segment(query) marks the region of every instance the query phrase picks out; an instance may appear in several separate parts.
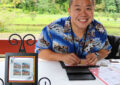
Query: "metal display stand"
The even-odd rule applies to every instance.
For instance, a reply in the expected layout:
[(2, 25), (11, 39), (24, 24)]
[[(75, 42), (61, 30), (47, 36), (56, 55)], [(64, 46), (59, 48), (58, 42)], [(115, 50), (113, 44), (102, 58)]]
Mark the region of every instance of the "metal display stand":
[(15, 40), (14, 44), (13, 42), (11, 42), (12, 37), (15, 36), (19, 37), (21, 41), (19, 49), (19, 52), (17, 53), (6, 53), (5, 66), (5, 85), (38, 85), (38, 54), (34, 53), (26, 53), (26, 50), (24, 45), (24, 41), (27, 36), (28, 38), (28, 36), (33, 38), (34, 39), (33, 43), (29, 43), (30, 40), (32, 40), (32, 39), (28, 39), (26, 40), (26, 44), (30, 46), (35, 44), (36, 41), (34, 36), (32, 34), (28, 34), (23, 37), (23, 40), (20, 35), (16, 34), (11, 34), (13, 35), (10, 35), (9, 39), (9, 43), (12, 45), (18, 45), (18, 40), (13, 38), (14, 42)]

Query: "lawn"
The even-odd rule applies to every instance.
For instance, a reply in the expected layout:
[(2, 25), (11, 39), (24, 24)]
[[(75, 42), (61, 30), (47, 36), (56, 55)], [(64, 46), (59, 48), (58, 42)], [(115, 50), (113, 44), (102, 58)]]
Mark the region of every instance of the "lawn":
[[(25, 14), (17, 12), (4, 12), (4, 15), (1, 11), (0, 16), (1, 14), (0, 19), (0, 27), (1, 25), (0, 30), (2, 27), (5, 28), (0, 31), (3, 33), (5, 32), (10, 33), (22, 33), (20, 32), (25, 33), (40, 33), (41, 31), (44, 27), (46, 25), (52, 22), (57, 19), (59, 19), (59, 18), (68, 16), (68, 14), (60, 15), (61, 14), (55, 15), (39, 14), (34, 13), (34, 12), (29, 14)], [(109, 34), (116, 35), (120, 36), (120, 18), (119, 18), (116, 20), (113, 19), (115, 18), (109, 17), (110, 18), (103, 16), (105, 15), (98, 16), (100, 17), (96, 16), (96, 12), (95, 14), (95, 19), (101, 22), (105, 27), (108, 33)]]

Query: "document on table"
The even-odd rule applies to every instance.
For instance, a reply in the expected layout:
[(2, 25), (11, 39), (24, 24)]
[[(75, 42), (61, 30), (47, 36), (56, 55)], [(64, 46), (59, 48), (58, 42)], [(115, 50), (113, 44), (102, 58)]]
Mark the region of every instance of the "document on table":
[(4, 63), (6, 62), (3, 61), (1, 62), (0, 63), (0, 78), (3, 78), (4, 81), (5, 68), (5, 64)]
[(108, 67), (106, 67), (94, 68), (90, 69), (92, 73), (102, 81), (107, 85), (120, 85), (120, 64), (118, 65), (119, 64), (115, 64)]

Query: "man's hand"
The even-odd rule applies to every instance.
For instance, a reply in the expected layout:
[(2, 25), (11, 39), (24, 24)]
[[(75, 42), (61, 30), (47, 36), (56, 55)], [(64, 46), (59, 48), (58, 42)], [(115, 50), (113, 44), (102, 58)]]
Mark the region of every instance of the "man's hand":
[(76, 65), (80, 63), (81, 60), (77, 57), (79, 56), (77, 56), (73, 53), (69, 53), (71, 54), (64, 54), (62, 57), (62, 61), (66, 64), (72, 65)]
[(97, 56), (93, 53), (91, 53), (87, 55), (86, 58), (86, 63), (89, 65), (96, 65), (96, 64), (98, 60)]

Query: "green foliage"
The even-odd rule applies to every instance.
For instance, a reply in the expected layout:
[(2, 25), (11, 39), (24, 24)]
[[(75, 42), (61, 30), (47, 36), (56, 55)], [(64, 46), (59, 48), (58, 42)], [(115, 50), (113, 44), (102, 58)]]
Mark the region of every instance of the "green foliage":
[[(57, 8), (55, 4), (54, 3), (50, 3), (49, 0), (40, 0), (38, 4), (38, 13), (43, 14), (43, 13), (47, 13), (50, 14), (48, 13), (54, 14), (59, 12), (59, 8), (57, 11)], [(46, 2), (47, 2), (47, 3), (46, 4)]]
[[(120, 12), (119, 10), (120, 8), (120, 0), (96, 0), (96, 11), (100, 11), (111, 12)], [(116, 5), (117, 3), (118, 7)]]
[(68, 4), (68, 0), (56, 0), (56, 2), (54, 3), (50, 1), (52, 0), (39, 0), (36, 2), (33, 0), (13, 0), (13, 2), (16, 8), (24, 9), (23, 10), (25, 13), (28, 12), (26, 13), (36, 11), (37, 13), (42, 14), (44, 13), (49, 14), (50, 13), (51, 14), (55, 14), (62, 13), (60, 14), (67, 12)]
[[(6, 6), (9, 8), (13, 7), (14, 8), (18, 8), (22, 9), (24, 13), (34, 12), (35, 11), (37, 13), (44, 14), (42, 13), (49, 14), (58, 14), (58, 13), (62, 14), (66, 12), (67, 12), (68, 7), (69, 3), (69, 0), (0, 0), (1, 1), (0, 5), (1, 3), (6, 5), (7, 4), (12, 3), (12, 6)], [(95, 2), (96, 4), (95, 9), (98, 13), (98, 11), (107, 12), (120, 12), (120, 0), (94, 0), (97, 2)], [(9, 11), (12, 11), (10, 8)]]
[(101, 4), (96, 4), (95, 7), (95, 11), (104, 11), (105, 9), (105, 4), (103, 3), (99, 3)]
[[(67, 6), (65, 6), (69, 4), (66, 4), (66, 1), (67, 0), (60, 1), (62, 0), (56, 0), (56, 3), (53, 3), (49, 0), (39, 0), (38, 5), (38, 12), (41, 14), (45, 13), (50, 14), (56, 14), (60, 13), (61, 14), (65, 12), (66, 12), (67, 8)], [(64, 1), (65, 3), (61, 3)]]
[(26, 10), (31, 11), (35, 11), (36, 9), (36, 3), (32, 0), (25, 0), (21, 2), (16, 4), (16, 8), (22, 8), (24, 12), (25, 9)]
[(111, 0), (105, 4), (108, 6), (107, 8), (109, 12), (115, 12), (116, 11), (116, 7), (114, 1), (115, 0)]

